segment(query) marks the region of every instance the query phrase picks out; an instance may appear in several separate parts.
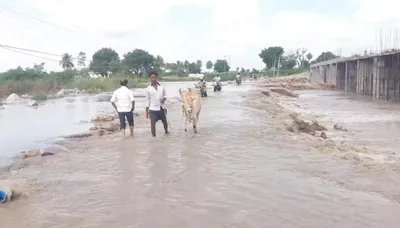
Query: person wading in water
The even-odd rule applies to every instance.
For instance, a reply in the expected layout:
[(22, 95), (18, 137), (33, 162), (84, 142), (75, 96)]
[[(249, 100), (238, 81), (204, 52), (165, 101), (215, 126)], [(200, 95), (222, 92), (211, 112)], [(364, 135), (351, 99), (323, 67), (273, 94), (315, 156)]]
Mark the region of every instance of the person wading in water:
[(114, 92), (110, 100), (112, 104), (116, 111), (117, 111), (120, 122), (120, 129), (123, 133), (123, 137), (125, 138), (125, 130), (126, 126), (125, 117), (129, 125), (130, 130), (130, 134), (133, 138), (134, 128), (134, 121), (133, 112), (135, 108), (135, 102), (134, 97), (132, 91), (127, 88), (128, 81), (125, 79), (120, 81), (120, 83), (121, 87)]
[(165, 87), (160, 84), (157, 80), (158, 76), (157, 72), (150, 72), (149, 76), (151, 83), (146, 90), (146, 116), (147, 120), (150, 116), (151, 128), (151, 132), (153, 137), (157, 136), (156, 135), (156, 121), (161, 120), (164, 126), (165, 134), (168, 134), (168, 126), (166, 117), (167, 111), (165, 106), (166, 96), (166, 92)]

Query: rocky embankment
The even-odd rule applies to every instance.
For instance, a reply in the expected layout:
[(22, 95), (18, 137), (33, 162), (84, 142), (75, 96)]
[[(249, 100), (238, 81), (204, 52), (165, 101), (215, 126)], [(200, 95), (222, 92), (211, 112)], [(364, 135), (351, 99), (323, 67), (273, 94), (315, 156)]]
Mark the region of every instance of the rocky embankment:
[[(39, 104), (36, 100), (35, 101), (33, 96), (27, 94), (19, 95), (15, 93), (11, 93), (7, 98), (2, 101), (0, 101), (0, 109), (4, 109), (3, 104), (9, 104), (7, 105), (18, 104), (27, 104), (27, 106), (35, 107), (39, 106)], [(52, 99), (61, 98), (67, 96), (75, 96), (85, 92), (86, 91), (81, 91), (77, 89), (62, 89), (57, 92), (57, 93), (46, 96), (46, 99)]]

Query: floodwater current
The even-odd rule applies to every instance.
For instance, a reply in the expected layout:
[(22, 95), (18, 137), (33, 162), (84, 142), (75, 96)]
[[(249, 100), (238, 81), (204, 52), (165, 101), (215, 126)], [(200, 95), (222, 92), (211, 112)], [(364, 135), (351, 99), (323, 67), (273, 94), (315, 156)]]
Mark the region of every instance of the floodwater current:
[[(150, 227), (238, 227), (303, 228), (342, 227), (360, 228), (375, 227), (396, 228), (400, 221), (400, 206), (398, 202), (363, 185), (346, 186), (338, 184), (338, 180), (344, 183), (348, 181), (355, 183), (357, 179), (350, 175), (357, 167), (353, 163), (328, 154), (322, 154), (286, 132), (279, 131), (274, 120), (265, 116), (262, 110), (251, 108), (243, 105), (243, 95), (253, 87), (245, 84), (239, 87), (232, 85), (224, 86), (221, 93), (209, 93), (210, 97), (204, 99), (198, 127), (199, 133), (195, 136), (192, 131), (185, 133), (182, 128), (179, 104), (172, 104), (168, 116), (171, 123), (171, 135), (162, 135), (162, 125), (158, 124), (158, 135), (154, 140), (150, 135), (148, 123), (138, 116), (135, 138), (121, 141), (119, 133), (108, 136), (68, 141), (62, 144), (71, 151), (49, 157), (33, 159), (22, 169), (14, 173), (10, 178), (26, 180), (34, 189), (28, 198), (0, 206), (1, 227), (20, 228), (69, 227)], [(374, 182), (374, 177), (368, 179), (360, 173), (358, 180)], [(373, 183), (384, 188), (386, 182)], [(321, 173), (332, 178), (321, 178)]]

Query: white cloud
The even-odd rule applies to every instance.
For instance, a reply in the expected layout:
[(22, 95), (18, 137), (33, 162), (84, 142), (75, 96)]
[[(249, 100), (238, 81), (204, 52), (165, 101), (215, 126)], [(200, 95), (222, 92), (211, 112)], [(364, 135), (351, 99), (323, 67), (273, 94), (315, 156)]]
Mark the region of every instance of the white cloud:
[(360, 8), (354, 13), (354, 17), (357, 21), (361, 22), (370, 23), (384, 22), (388, 20), (399, 19), (400, 17), (399, 11), (400, 5), (400, 1), (396, 0), (364, 0)]
[[(0, 23), (0, 29), (7, 32), (2, 34), (2, 43), (60, 54), (67, 52), (77, 56), (79, 51), (85, 51), (89, 59), (96, 50), (105, 46), (115, 48), (121, 55), (135, 48), (143, 48), (153, 54), (161, 54), (168, 62), (187, 59), (191, 61), (198, 59), (205, 61), (230, 56), (233, 67), (240, 66), (247, 68), (260, 68), (264, 66), (257, 55), (262, 48), (278, 44), (290, 50), (306, 46), (315, 56), (326, 50), (336, 51), (341, 48), (343, 54), (375, 48), (376, 44), (375, 34), (376, 28), (394, 26), (400, 21), (395, 10), (400, 7), (400, 1), (390, 0), (369, 0), (351, 0), (357, 8), (352, 16), (334, 17), (316, 12), (290, 11), (277, 11), (273, 9), (260, 9), (259, 0), (148, 0), (144, 1), (132, 0), (116, 0), (112, 2), (88, 0), (84, 1), (72, 0), (21, 0), (8, 4), (14, 4), (9, 8), (76, 31), (76, 34), (49, 26), (31, 19), (5, 11), (0, 11), (0, 20), (8, 23)], [(200, 21), (210, 21), (211, 25), (200, 34), (196, 34), (196, 28), (188, 28), (168, 19), (168, 12), (173, 6), (197, 6), (211, 11), (211, 18), (196, 18)], [(58, 69), (58, 63), (23, 55), (0, 49), (0, 71), (20, 65), (27, 66), (44, 61), (49, 69)], [(388, 4), (394, 7), (378, 8)], [(271, 11), (270, 15), (264, 14)]]
[[(257, 23), (258, 8), (257, 0), (237, 1), (222, 0), (218, 1), (212, 0), (152, 0), (142, 1), (114, 0), (112, 5), (105, 1), (51, 0), (25, 0), (14, 3), (13, 10), (30, 15), (39, 15), (37, 17), (65, 28), (70, 28), (78, 33), (78, 35), (37, 22), (8, 12), (0, 13), (0, 19), (12, 18), (12, 22), (6, 25), (1, 24), (0, 28), (4, 31), (10, 31), (3, 40), (6, 44), (57, 53), (69, 52), (75, 55), (82, 50), (86, 51), (89, 55), (102, 46), (109, 46), (114, 48), (121, 54), (137, 47), (151, 51), (156, 54), (160, 54), (168, 60), (176, 60), (186, 58), (201, 59), (205, 60), (220, 58), (224, 55), (235, 55), (235, 52), (243, 52), (249, 44), (253, 46), (258, 36), (247, 36), (259, 30)], [(204, 7), (212, 11), (212, 25), (208, 34), (200, 34), (206, 43), (183, 48), (181, 44), (197, 34), (190, 34), (182, 28), (175, 26), (172, 22), (164, 27), (152, 32), (148, 28), (163, 20), (164, 13), (172, 7), (179, 5), (191, 5)], [(6, 54), (2, 57), (7, 57), (9, 61), (2, 61), (0, 68), (9, 68), (18, 65), (29, 65), (33, 62), (41, 62), (37, 60), (17, 54)], [(124, 34), (133, 31), (133, 35), (122, 38), (112, 38), (104, 36), (104, 33)], [(148, 32), (147, 36), (134, 34), (138, 32)], [(52, 68), (56, 68), (56, 63), (48, 63)], [(207, 47), (202, 50), (198, 50), (198, 46)], [(202, 53), (197, 57), (197, 53)]]

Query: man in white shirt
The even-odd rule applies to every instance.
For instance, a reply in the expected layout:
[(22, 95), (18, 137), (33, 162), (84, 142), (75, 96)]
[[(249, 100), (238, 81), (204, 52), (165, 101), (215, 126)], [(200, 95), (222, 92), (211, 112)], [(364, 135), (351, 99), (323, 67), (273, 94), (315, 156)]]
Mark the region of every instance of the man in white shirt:
[(120, 122), (120, 129), (123, 133), (123, 137), (125, 138), (125, 132), (126, 126), (125, 117), (129, 125), (130, 130), (130, 134), (133, 138), (134, 126), (134, 121), (133, 112), (135, 108), (135, 102), (134, 97), (132, 91), (127, 88), (128, 81), (125, 79), (126, 80), (121, 80), (120, 83), (121, 87), (114, 92), (110, 100), (112, 104), (116, 111), (117, 111)]
[(153, 137), (157, 136), (156, 135), (156, 121), (161, 120), (164, 126), (165, 134), (168, 134), (168, 126), (166, 116), (167, 110), (165, 106), (166, 96), (166, 92), (165, 87), (160, 84), (157, 80), (158, 76), (157, 72), (150, 72), (149, 76), (151, 83), (146, 90), (146, 118), (150, 117), (151, 127), (151, 132)]

